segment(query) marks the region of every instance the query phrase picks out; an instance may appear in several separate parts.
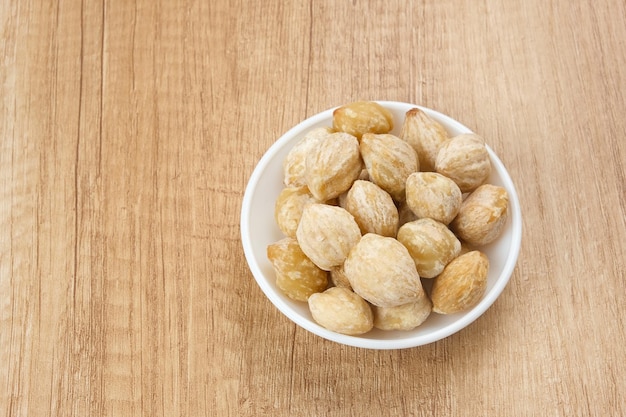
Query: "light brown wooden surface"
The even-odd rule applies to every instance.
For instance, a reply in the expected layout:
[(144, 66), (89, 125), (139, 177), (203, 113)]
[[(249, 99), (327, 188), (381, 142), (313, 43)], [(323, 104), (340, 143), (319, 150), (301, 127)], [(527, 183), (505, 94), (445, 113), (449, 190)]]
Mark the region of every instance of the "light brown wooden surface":
[[(465, 415), (626, 416), (626, 289), (626, 4), (622, 1), (416, 1), (171, 1), (127, 0), (27, 2), (4, 0), (0, 12), (0, 416), (153, 416)], [(472, 326), (438, 343), (402, 351), (370, 351), (338, 345), (307, 333), (280, 314), (262, 294), (247, 267), (240, 242), (239, 214), (245, 183), (262, 154), (286, 130), (311, 114), (358, 99), (396, 100), (419, 104), (444, 112), (483, 135), (508, 168), (516, 184), (522, 205), (524, 233), (518, 267), (500, 299)]]

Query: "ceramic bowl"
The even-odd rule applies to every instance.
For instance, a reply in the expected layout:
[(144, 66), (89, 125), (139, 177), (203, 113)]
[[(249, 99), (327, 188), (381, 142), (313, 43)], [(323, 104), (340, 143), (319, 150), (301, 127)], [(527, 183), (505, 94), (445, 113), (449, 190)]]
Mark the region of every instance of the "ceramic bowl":
[[(488, 147), (493, 172), (487, 182), (505, 187), (509, 195), (509, 217), (504, 231), (496, 241), (480, 249), (489, 257), (490, 265), (486, 294), (476, 306), (464, 312), (448, 315), (432, 313), (423, 324), (411, 331), (386, 331), (375, 329), (361, 336), (349, 336), (330, 331), (320, 326), (312, 319), (307, 303), (294, 301), (282, 294), (275, 284), (275, 273), (266, 255), (266, 247), (284, 237), (274, 221), (274, 206), (280, 191), (284, 188), (282, 163), (290, 149), (311, 129), (323, 126), (332, 126), (333, 108), (315, 115), (303, 121), (281, 136), (264, 154), (253, 171), (246, 188), (241, 208), (241, 237), (246, 260), (256, 281), (271, 303), (297, 325), (321, 337), (341, 344), (370, 349), (394, 349), (409, 348), (434, 342), (449, 336), (463, 329), (480, 317), (498, 298), (508, 283), (515, 266), (520, 249), (522, 230), (522, 222), (519, 201), (514, 185), (507, 170), (492, 149)], [(411, 108), (418, 107), (445, 127), (450, 136), (472, 132), (467, 127), (447, 116), (433, 110), (412, 104), (399, 102), (379, 101), (378, 103), (393, 112), (395, 128), (391, 133), (398, 135), (406, 113)]]

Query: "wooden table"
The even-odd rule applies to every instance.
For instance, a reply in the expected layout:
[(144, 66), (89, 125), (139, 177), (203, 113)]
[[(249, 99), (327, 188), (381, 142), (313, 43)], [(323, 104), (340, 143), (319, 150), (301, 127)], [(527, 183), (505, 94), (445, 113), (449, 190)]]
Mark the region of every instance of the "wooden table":
[[(165, 1), (136, 0), (23, 2), (6, 0), (0, 12), (0, 416), (259, 416), (383, 415), (550, 416), (626, 416), (626, 272), (626, 4), (622, 1), (370, 1)], [(308, 333), (289, 321), (264, 297), (246, 265), (240, 239), (239, 216), (244, 187), (258, 159), (281, 134), (309, 115), (361, 98), (413, 102), (444, 112), (482, 134), (507, 166), (517, 186), (523, 213), (524, 236), (519, 262), (507, 289), (487, 313), (462, 332), (428, 346), (396, 351), (370, 351), (339, 345)]]

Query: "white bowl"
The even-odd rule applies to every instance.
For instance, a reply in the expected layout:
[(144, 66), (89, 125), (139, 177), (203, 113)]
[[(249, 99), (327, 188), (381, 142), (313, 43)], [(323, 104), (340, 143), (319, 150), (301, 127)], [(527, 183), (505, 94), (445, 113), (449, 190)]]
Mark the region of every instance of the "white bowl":
[[(294, 322), (305, 329), (326, 339), (350, 346), (374, 349), (392, 349), (409, 348), (434, 342), (453, 334), (466, 327), (484, 313), (494, 302), (506, 286), (515, 267), (521, 245), (522, 223), (519, 201), (514, 185), (507, 171), (495, 153), (488, 147), (493, 169), (488, 182), (505, 188), (509, 195), (509, 216), (506, 228), (498, 240), (480, 249), (489, 257), (490, 267), (486, 292), (482, 300), (473, 308), (464, 312), (450, 315), (432, 314), (423, 324), (411, 331), (385, 331), (374, 329), (366, 334), (358, 336), (349, 336), (330, 331), (320, 326), (313, 320), (306, 303), (294, 301), (282, 294), (275, 284), (275, 273), (266, 255), (266, 247), (284, 237), (274, 221), (274, 208), (276, 199), (283, 187), (283, 174), (282, 163), (288, 152), (310, 129), (323, 126), (332, 126), (332, 116), (334, 109), (329, 109), (305, 120), (287, 132), (275, 142), (263, 156), (250, 177), (243, 199), (241, 215), (241, 237), (245, 255), (251, 271), (259, 286), (272, 303), (284, 314)], [(378, 103), (391, 111), (394, 117), (394, 129), (391, 133), (398, 134), (407, 111), (417, 106), (445, 127), (451, 137), (471, 130), (449, 117), (435, 111), (408, 103), (380, 101)]]

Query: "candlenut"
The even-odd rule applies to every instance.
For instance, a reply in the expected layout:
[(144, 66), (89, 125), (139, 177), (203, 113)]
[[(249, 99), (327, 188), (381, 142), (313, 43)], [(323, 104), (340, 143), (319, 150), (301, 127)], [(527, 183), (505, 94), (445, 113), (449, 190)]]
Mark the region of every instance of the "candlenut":
[[(291, 299), (307, 302), (314, 320), (327, 329), (344, 334), (357, 335), (368, 332), (374, 327), (383, 330), (410, 330), (422, 324), (431, 313), (450, 314), (470, 308), (478, 303), (486, 290), (489, 261), (479, 247), (494, 241), (502, 232), (508, 215), (508, 196), (504, 188), (486, 184), (491, 171), (491, 162), (484, 140), (476, 134), (462, 134), (449, 138), (445, 129), (419, 108), (408, 111), (398, 137), (391, 132), (395, 122), (389, 111), (376, 102), (355, 102), (339, 108), (333, 113), (333, 126), (312, 128), (289, 152), (283, 163), (284, 187), (275, 205), (275, 222), (287, 237), (267, 247), (267, 253), (276, 273), (276, 285)], [(426, 289), (422, 286), (422, 279), (430, 279)]]

